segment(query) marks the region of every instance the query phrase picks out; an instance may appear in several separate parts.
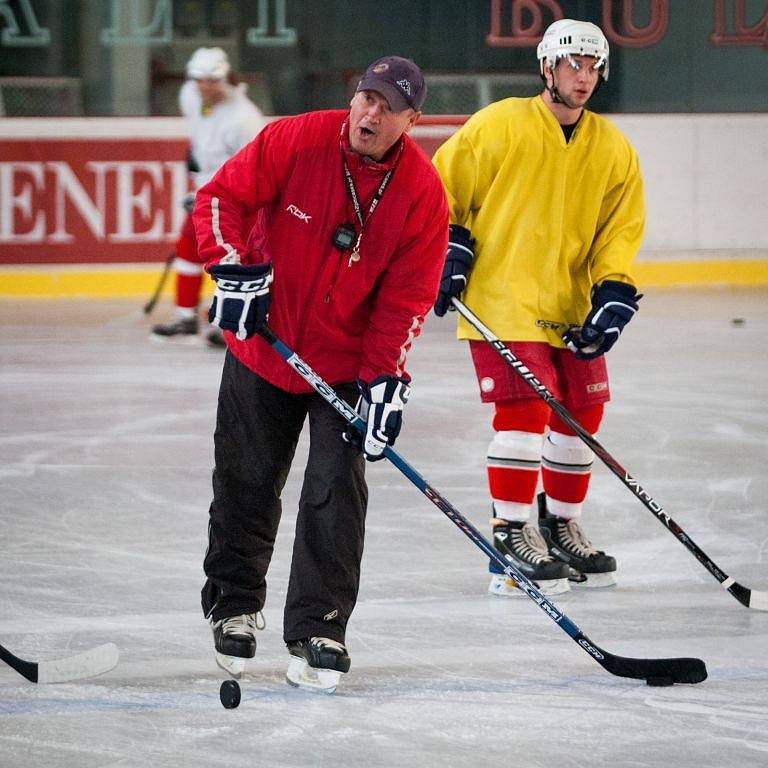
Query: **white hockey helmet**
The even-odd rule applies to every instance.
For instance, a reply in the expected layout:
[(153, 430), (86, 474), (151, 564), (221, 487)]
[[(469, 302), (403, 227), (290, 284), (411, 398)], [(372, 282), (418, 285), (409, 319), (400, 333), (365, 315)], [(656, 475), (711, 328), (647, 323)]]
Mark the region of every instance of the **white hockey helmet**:
[(224, 79), (230, 73), (230, 64), (226, 53), (221, 47), (201, 47), (196, 50), (188, 62), (186, 68), (187, 77), (191, 79), (218, 80)]
[(544, 76), (544, 62), (547, 61), (553, 70), (559, 59), (572, 55), (579, 55), (595, 57), (597, 61), (595, 66), (604, 81), (608, 81), (609, 67), (609, 46), (606, 37), (598, 26), (590, 22), (568, 19), (561, 19), (554, 22), (547, 28), (541, 41), (537, 47), (537, 57), (540, 63), (540, 73)]

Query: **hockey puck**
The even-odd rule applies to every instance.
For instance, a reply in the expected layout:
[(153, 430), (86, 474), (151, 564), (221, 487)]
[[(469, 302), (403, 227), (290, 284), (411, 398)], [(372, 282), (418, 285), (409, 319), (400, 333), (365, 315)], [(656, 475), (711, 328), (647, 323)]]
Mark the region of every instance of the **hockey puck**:
[(646, 679), (646, 683), (648, 686), (661, 687), (666, 686), (670, 686), (674, 685), (674, 679), (670, 677), (664, 676), (658, 677), (650, 677)]
[(224, 708), (229, 709), (237, 708), (241, 700), (241, 690), (238, 683), (234, 680), (225, 680), (220, 687), (220, 699)]
[(731, 319), (731, 324), (735, 326), (740, 326), (745, 324), (745, 318), (741, 317), (735, 317)]

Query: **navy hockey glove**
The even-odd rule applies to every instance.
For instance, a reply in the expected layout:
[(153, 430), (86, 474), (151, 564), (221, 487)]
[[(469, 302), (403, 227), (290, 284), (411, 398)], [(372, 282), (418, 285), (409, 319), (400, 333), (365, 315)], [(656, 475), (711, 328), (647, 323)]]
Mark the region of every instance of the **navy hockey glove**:
[(213, 265), (208, 271), (215, 281), (216, 285), (213, 301), (209, 311), (209, 322), (223, 330), (230, 331), (241, 341), (251, 337), (257, 332), (258, 327), (266, 323), (270, 298), (270, 285), (273, 279), (271, 262), (255, 265), (223, 264)]
[(465, 289), (471, 264), (474, 257), (473, 247), (474, 242), (468, 229), (458, 225), (449, 225), (449, 239), (445, 262), (438, 295), (434, 307), (434, 313), (439, 317), (445, 316), (446, 312), (454, 309), (451, 299), (460, 296)]
[(578, 359), (593, 359), (607, 352), (618, 339), (625, 325), (631, 320), (638, 308), (638, 301), (642, 298), (642, 294), (637, 294), (634, 287), (626, 283), (606, 279), (600, 286), (592, 287), (592, 308), (581, 327), (570, 328), (563, 336), (563, 340)]
[(358, 384), (361, 394), (356, 405), (356, 411), (366, 423), (366, 431), (362, 436), (351, 426), (344, 434), (344, 440), (354, 444), (360, 444), (367, 460), (376, 461), (383, 458), (384, 447), (393, 445), (401, 429), (402, 423), (402, 411), (410, 396), (410, 386), (404, 379), (384, 375), (376, 378), (369, 385), (359, 380)]

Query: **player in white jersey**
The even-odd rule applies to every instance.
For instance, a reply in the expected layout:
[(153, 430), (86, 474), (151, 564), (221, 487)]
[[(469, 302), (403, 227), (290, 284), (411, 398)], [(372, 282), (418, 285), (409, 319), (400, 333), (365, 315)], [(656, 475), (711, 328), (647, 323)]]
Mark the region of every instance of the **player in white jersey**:
[[(186, 70), (187, 78), (179, 93), (179, 107), (189, 126), (190, 142), (188, 166), (195, 191), (208, 182), (223, 163), (235, 154), (259, 132), (266, 122), (263, 113), (246, 95), (244, 85), (236, 85), (226, 53), (220, 48), (198, 48), (189, 60)], [(196, 339), (198, 332), (198, 307), (202, 285), (203, 269), (198, 255), (195, 235), (190, 214), (194, 204), (194, 193), (189, 193), (184, 204), (188, 213), (176, 244), (174, 265), (176, 276), (175, 294), (176, 316), (171, 323), (153, 326), (152, 338), (158, 340)], [(208, 335), (209, 344), (223, 346), (220, 331), (212, 329)]]

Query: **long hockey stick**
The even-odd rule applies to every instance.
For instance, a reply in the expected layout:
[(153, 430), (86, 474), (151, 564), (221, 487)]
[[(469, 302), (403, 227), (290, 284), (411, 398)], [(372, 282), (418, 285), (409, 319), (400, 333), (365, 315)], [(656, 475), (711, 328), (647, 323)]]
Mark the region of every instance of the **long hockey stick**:
[(744, 606), (758, 610), (768, 610), (768, 591), (753, 590), (742, 585), (724, 573), (666, 512), (662, 507), (590, 433), (586, 430), (536, 377), (524, 363), (470, 310), (456, 297), (452, 301), (457, 310), (483, 337), (550, 407), (582, 440), (644, 505), (693, 555), (721, 585)]
[(160, 297), (175, 258), (175, 254), (171, 253), (167, 258), (160, 276), (154, 293), (148, 302), (143, 306), (143, 313), (147, 315), (151, 313), (156, 305)]
[(107, 643), (79, 654), (55, 660), (35, 662), (26, 661), (14, 655), (0, 644), (0, 659), (28, 680), (39, 684), (64, 682), (93, 677), (104, 673), (112, 669), (117, 665), (119, 658), (119, 649), (112, 643)]
[[(703, 661), (696, 658), (640, 659), (617, 656), (602, 649), (593, 642), (562, 612), (512, 563), (507, 561), (457, 509), (423, 478), (391, 447), (387, 446), (384, 451), (385, 456), (474, 543), (506, 573), (531, 600), (535, 603), (583, 649), (612, 675), (643, 680), (652, 685), (670, 685), (676, 683), (700, 683), (707, 678), (707, 670)], [(365, 423), (353, 409), (306, 363), (288, 347), (266, 326), (261, 326), (259, 333), (287, 363), (325, 399), (344, 419), (360, 432), (365, 432)]]

